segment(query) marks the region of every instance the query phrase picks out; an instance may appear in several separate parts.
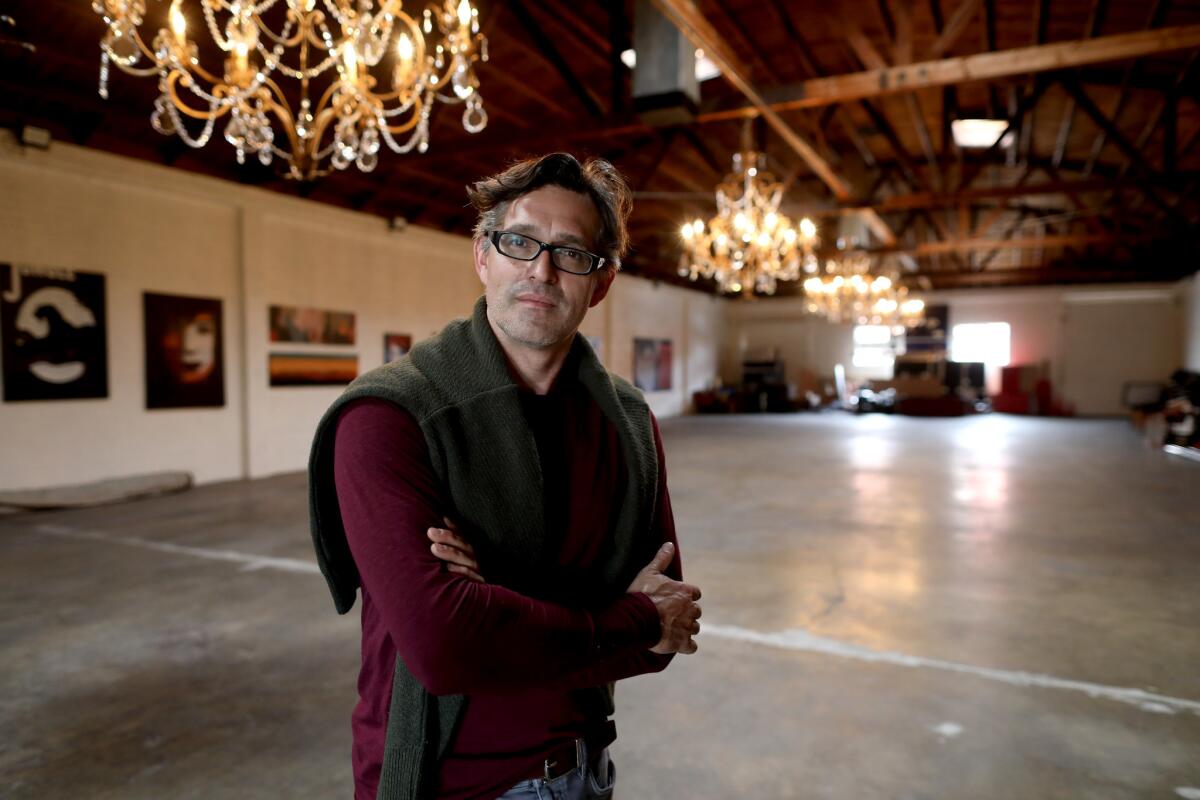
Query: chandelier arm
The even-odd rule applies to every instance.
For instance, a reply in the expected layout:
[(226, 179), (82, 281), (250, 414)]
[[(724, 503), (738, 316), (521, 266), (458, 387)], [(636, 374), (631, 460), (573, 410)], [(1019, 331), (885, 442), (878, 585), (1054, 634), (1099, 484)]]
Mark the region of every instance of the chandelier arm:
[(215, 98), (208, 111), (200, 111), (193, 108), (184, 101), (177, 90), (177, 85), (182, 76), (187, 74), (174, 69), (167, 76), (165, 91), (174, 107), (186, 115), (195, 119), (204, 120), (215, 120), (231, 110), (232, 104), (223, 101), (219, 98)]
[[(276, 103), (269, 93), (263, 99), (264, 104), (280, 122), (283, 129), (288, 138), (293, 152), (301, 152), (303, 148), (296, 132), (290, 109), (284, 104)], [(273, 91), (278, 92), (278, 88), (273, 83), (269, 82)], [(272, 151), (279, 151), (272, 144)], [(285, 157), (291, 162), (291, 155)]]
[[(281, 32), (277, 34), (268, 26), (256, 12), (254, 18), (255, 22), (260, 31), (277, 44), (289, 47), (296, 47), (304, 35), (304, 29), (303, 18), (294, 9), (288, 8), (288, 20)], [(299, 24), (295, 34), (290, 33), (294, 24)]]
[(171, 69), (172, 74), (178, 73), (192, 75), (194, 81), (194, 76), (198, 76), (214, 87), (214, 94), (219, 86), (224, 85), (224, 80), (205, 69), (197, 59), (187, 64), (177, 60), (175, 64)]
[(110, 49), (102, 45), (102, 50), (109, 58), (110, 62), (115, 64), (122, 72), (139, 77), (147, 77), (159, 74), (163, 68), (156, 63), (154, 66), (142, 68), (135, 67), (122, 63), (122, 61), (114, 56)]
[(420, 117), (420, 107), (413, 106), (413, 115), (408, 118), (405, 122), (399, 125), (390, 125), (383, 122), (384, 118), (381, 113), (376, 114), (376, 118), (379, 123), (379, 127), (385, 129), (392, 134), (401, 134), (406, 133), (411, 130), (418, 124)]

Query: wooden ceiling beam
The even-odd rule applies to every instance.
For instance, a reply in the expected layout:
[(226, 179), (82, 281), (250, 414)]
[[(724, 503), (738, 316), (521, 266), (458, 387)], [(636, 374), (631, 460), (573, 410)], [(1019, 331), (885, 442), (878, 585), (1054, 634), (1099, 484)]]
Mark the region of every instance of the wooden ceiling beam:
[(512, 14), (518, 19), (535, 46), (535, 50), (540, 53), (549, 61), (573, 95), (588, 114), (597, 119), (603, 118), (605, 113), (599, 100), (589, 87), (579, 79), (574, 69), (562, 55), (552, 39), (542, 30), (542, 26), (532, 15), (522, 0), (509, 0), (508, 7)]
[[(727, 45), (724, 40), (699, 11), (691, 0), (654, 0), (655, 4), (695, 46), (703, 50), (722, 71), (723, 75), (743, 93), (769, 125), (808, 165), (819, 176), (838, 200), (848, 200), (851, 194), (848, 182), (834, 171), (818, 152), (770, 107), (748, 78), (749, 72)], [(873, 211), (862, 212), (863, 220), (884, 243), (893, 244), (896, 239), (887, 223)]]
[(963, 0), (950, 17), (929, 51), (929, 56), (934, 59), (939, 58), (949, 51), (962, 35), (980, 8), (982, 0)]
[[(790, 88), (793, 98), (772, 103), (768, 110), (775, 112), (785, 112), (935, 87), (996, 80), (1009, 77), (1053, 71), (1092, 64), (1140, 57), (1200, 47), (1200, 23), (1100, 37), (1088, 40), (1065, 42), (1011, 49), (807, 80)], [(758, 115), (761, 111), (755, 106), (701, 115), (702, 121), (717, 121)], [(659, 0), (659, 2), (682, 2), (686, 0)]]

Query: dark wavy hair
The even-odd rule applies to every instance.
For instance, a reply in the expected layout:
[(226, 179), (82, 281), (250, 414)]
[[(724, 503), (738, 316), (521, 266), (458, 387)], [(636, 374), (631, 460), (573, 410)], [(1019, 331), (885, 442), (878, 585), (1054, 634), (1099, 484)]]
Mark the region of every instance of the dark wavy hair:
[(501, 227), (509, 207), (518, 198), (544, 186), (555, 186), (584, 195), (591, 199), (598, 212), (602, 223), (597, 246), (608, 264), (618, 270), (629, 245), (627, 222), (632, 206), (632, 195), (624, 178), (610, 162), (602, 159), (590, 159), (581, 164), (572, 154), (559, 152), (517, 162), (502, 172), (476, 182), (467, 188), (468, 198), (479, 213), (473, 236), (483, 239), (485, 247), (491, 246), (486, 234)]

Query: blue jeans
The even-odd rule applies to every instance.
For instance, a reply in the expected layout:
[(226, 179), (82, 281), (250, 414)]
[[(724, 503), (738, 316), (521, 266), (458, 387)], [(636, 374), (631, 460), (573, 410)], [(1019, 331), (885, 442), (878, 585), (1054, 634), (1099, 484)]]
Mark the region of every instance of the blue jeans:
[(611, 800), (615, 782), (615, 766), (609, 757), (606, 750), (602, 753), (598, 764), (600, 775), (593, 774), (592, 770), (587, 766), (588, 760), (585, 746), (584, 765), (551, 781), (540, 778), (521, 781), (496, 800)]

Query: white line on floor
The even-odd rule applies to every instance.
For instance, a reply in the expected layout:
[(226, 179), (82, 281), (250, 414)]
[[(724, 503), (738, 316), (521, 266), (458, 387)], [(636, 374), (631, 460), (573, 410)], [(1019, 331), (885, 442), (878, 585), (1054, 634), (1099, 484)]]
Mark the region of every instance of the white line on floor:
[[(1087, 695), (1135, 705), (1143, 710), (1166, 714), (1189, 711), (1200, 715), (1200, 702), (1152, 693), (1141, 690), (1063, 679), (1043, 674), (987, 668), (889, 651), (881, 651), (817, 635), (798, 629), (767, 633), (734, 626), (706, 623), (701, 635), (745, 642), (788, 650), (809, 652), (862, 661), (914, 668), (934, 669), (966, 674), (1020, 687), (1036, 687), (1081, 692)], [(294, 573), (319, 573), (317, 564), (305, 560), (261, 556), (234, 551), (195, 547), (55, 525), (40, 525), (34, 530), (47, 535), (135, 546), (167, 553), (241, 564), (244, 571), (271, 569)]]
[(177, 545), (170, 543), (53, 525), (38, 525), (37, 532), (54, 536), (107, 542), (140, 547), (173, 554), (184, 555), (211, 560), (239, 563), (244, 571), (270, 569), (298, 573), (319, 573), (318, 566), (313, 562), (296, 559), (262, 556), (232, 551)]
[(1043, 674), (987, 668), (889, 651), (881, 651), (815, 635), (800, 629), (793, 629), (772, 633), (765, 633), (744, 628), (709, 623), (703, 625), (701, 636), (708, 635), (790, 650), (820, 653), (843, 658), (915, 668), (935, 669), (971, 675), (1020, 687), (1039, 687), (1081, 692), (1091, 696), (1132, 704), (1146, 711), (1168, 714), (1184, 711), (1200, 714), (1200, 702), (1151, 693), (1138, 689), (1111, 686), (1059, 678)]

